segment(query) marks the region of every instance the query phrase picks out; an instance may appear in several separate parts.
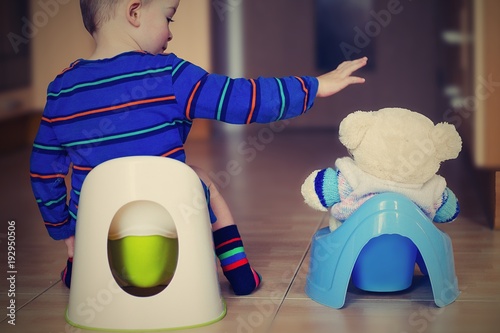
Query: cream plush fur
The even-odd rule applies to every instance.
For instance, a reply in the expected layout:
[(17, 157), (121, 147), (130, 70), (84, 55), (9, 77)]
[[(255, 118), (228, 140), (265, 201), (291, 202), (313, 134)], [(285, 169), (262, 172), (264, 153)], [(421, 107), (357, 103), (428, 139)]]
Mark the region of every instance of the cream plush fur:
[(302, 186), (302, 194), (306, 203), (314, 209), (325, 211), (329, 209), (333, 218), (330, 223), (332, 231), (364, 202), (376, 193), (392, 191), (404, 194), (420, 206), (431, 219), (437, 215), (436, 222), (448, 222), (458, 214), (458, 200), (455, 207), (451, 202), (447, 202), (449, 197), (456, 201), (454, 194), (447, 188), (444, 178), (435, 174), (443, 161), (456, 158), (461, 150), (462, 141), (454, 126), (446, 123), (434, 124), (431, 120), (419, 113), (401, 108), (385, 108), (378, 111), (369, 112), (359, 111), (350, 114), (341, 122), (339, 130), (340, 140), (353, 158), (345, 157), (337, 159), (334, 169), (316, 170), (307, 178)]
[(433, 124), (431, 120), (419, 113), (401, 108), (385, 108), (375, 112), (368, 112), (358, 111), (349, 115), (341, 122), (339, 130), (340, 140), (344, 146), (348, 149), (359, 168), (376, 177), (397, 182), (419, 184), (431, 179), (438, 170), (442, 161), (456, 158), (461, 150), (462, 141), (454, 126), (446, 123)]

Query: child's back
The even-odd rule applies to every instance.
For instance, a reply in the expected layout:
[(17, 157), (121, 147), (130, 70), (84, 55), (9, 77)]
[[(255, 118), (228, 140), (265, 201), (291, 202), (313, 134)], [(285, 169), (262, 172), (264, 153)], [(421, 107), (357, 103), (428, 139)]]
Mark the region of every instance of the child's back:
[[(261, 78), (257, 80), (233, 79), (218, 75), (208, 74), (200, 68), (172, 55), (156, 55), (140, 52), (128, 52), (110, 59), (93, 61), (79, 60), (57, 77), (49, 87), (47, 102), (40, 129), (35, 140), (31, 169), (32, 173), (42, 175), (65, 174), (72, 161), (72, 190), (69, 208), (74, 220), (78, 199), (78, 194), (84, 179), (90, 170), (104, 161), (119, 157), (143, 155), (154, 156), (167, 156), (185, 162), (184, 145), (194, 118), (205, 118), (240, 124), (255, 122), (268, 122), (300, 115), (312, 105), (317, 87), (316, 80), (308, 77), (272, 78)], [(46, 209), (52, 213), (54, 222), (60, 221), (66, 212), (52, 205)], [(49, 229), (56, 238), (65, 226), (55, 226)], [(66, 204), (61, 200), (61, 209)], [(60, 196), (65, 195), (61, 187)], [(46, 193), (52, 198), (54, 193)]]

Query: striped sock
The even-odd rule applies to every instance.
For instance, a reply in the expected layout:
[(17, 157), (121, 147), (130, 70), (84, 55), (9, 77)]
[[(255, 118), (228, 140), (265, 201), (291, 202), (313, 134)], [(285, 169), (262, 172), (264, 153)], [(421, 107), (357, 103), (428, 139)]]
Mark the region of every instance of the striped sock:
[(253, 292), (259, 285), (261, 281), (261, 277), (256, 271), (251, 268), (245, 253), (241, 239), (236, 225), (230, 225), (213, 232), (213, 236), (215, 245), (215, 250), (216, 254), (219, 259), (225, 276), (230, 283), (236, 295), (247, 295)]
[(73, 262), (73, 258), (69, 258), (67, 261), (67, 265), (65, 269), (62, 271), (61, 275), (61, 279), (65, 285), (69, 288), (70, 288), (71, 281), (72, 267)]

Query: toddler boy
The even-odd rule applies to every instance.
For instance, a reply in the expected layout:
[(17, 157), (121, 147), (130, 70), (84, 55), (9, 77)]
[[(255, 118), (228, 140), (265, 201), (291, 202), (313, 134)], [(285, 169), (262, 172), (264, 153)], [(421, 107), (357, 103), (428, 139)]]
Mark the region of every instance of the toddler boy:
[[(367, 58), (342, 63), (336, 70), (319, 77), (298, 77), (243, 79), (234, 79), (215, 74), (210, 74), (198, 67), (165, 51), (173, 36), (169, 26), (181, 0), (80, 0), (84, 25), (96, 42), (96, 50), (90, 58), (77, 60), (55, 78), (48, 88), (46, 104), (31, 156), (31, 178), (33, 191), (49, 234), (56, 240), (65, 240), (69, 258), (61, 279), (70, 287), (75, 228), (80, 189), (87, 174), (100, 163), (119, 157), (143, 155), (169, 157), (185, 162), (186, 157), (183, 147), (194, 120), (198, 118), (212, 119), (234, 124), (267, 123), (299, 116), (311, 108), (316, 97), (328, 97), (352, 84), (365, 82), (362, 78), (351, 76), (353, 72), (366, 64)], [(251, 294), (259, 285), (262, 278), (249, 264), (239, 233), (226, 203), (206, 173), (194, 167), (209, 194), (212, 227), (215, 249), (225, 275), (237, 295)], [(70, 197), (68, 201), (64, 178), (72, 167)]]

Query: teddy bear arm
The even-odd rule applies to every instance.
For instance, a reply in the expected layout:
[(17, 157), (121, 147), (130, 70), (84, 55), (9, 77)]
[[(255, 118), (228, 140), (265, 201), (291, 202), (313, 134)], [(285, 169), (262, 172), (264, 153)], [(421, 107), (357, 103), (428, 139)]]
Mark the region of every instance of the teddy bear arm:
[(437, 211), (435, 216), (433, 220), (437, 223), (446, 223), (451, 222), (456, 219), (460, 211), (458, 200), (453, 192), (448, 188), (446, 188), (442, 196), (442, 201), (441, 205)]
[(302, 186), (301, 191), (305, 201), (309, 206), (317, 210), (323, 211), (327, 211), (327, 209), (340, 201), (340, 198), (338, 186), (338, 174), (337, 170), (330, 168), (325, 168), (327, 169), (316, 170), (307, 177)]

